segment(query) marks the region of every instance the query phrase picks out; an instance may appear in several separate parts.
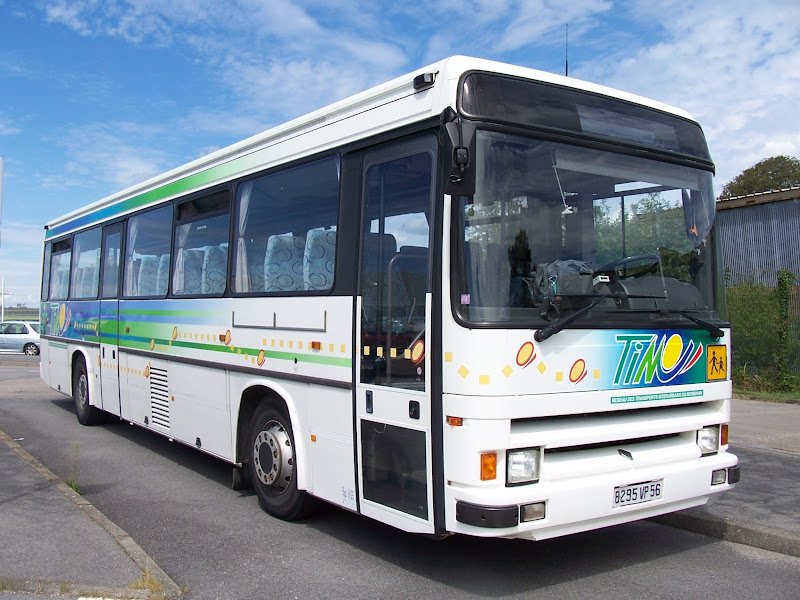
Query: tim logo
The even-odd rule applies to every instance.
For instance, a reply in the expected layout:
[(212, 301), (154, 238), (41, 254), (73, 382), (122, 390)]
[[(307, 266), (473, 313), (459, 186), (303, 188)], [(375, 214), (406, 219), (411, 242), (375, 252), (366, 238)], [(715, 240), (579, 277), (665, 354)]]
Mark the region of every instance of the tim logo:
[(688, 371), (697, 363), (703, 352), (703, 345), (690, 340), (686, 344), (679, 334), (664, 334), (660, 336), (656, 334), (617, 334), (616, 341), (624, 346), (616, 371), (613, 384), (617, 386), (644, 385), (652, 384), (656, 378), (661, 383), (666, 384)]

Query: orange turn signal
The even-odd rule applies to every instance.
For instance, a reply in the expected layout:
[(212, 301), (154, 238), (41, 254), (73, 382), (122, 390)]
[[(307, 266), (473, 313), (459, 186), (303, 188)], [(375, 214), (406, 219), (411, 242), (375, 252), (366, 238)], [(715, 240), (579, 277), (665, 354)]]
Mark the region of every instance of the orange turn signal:
[(494, 480), (497, 476), (497, 455), (494, 451), (490, 453), (481, 453), (481, 481)]
[(728, 445), (729, 433), (729, 424), (725, 423), (721, 425), (721, 434), (720, 445), (724, 446)]
[(458, 427), (463, 425), (463, 419), (460, 417), (447, 416), (446, 420), (447, 424), (454, 427)]

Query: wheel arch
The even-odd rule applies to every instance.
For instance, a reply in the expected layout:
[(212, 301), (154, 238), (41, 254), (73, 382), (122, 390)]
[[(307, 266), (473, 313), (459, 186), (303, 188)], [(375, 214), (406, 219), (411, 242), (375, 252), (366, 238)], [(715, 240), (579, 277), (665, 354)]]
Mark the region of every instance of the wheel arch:
[(70, 391), (74, 396), (74, 385), (75, 373), (79, 360), (83, 362), (86, 369), (87, 377), (87, 382), (89, 386), (89, 398), (90, 404), (92, 404), (95, 396), (94, 391), (92, 366), (89, 357), (83, 348), (79, 347), (72, 352), (70, 363)]
[(273, 402), (285, 409), (289, 417), (294, 437), (294, 449), (296, 458), (295, 469), (298, 489), (302, 490), (311, 491), (310, 467), (305, 437), (302, 432), (299, 419), (299, 410), (291, 395), (282, 386), (260, 382), (251, 384), (244, 389), (241, 395), (236, 427), (235, 456), (236, 462), (245, 465), (248, 458), (247, 443), (249, 431), (257, 406), (264, 402)]

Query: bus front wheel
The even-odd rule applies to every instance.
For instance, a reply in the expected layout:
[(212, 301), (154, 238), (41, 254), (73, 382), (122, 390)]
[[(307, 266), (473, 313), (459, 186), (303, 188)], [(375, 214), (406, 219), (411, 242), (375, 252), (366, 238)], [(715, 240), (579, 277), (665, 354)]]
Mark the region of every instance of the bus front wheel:
[(73, 373), (73, 384), (72, 388), (75, 407), (78, 420), (82, 425), (93, 425), (100, 422), (102, 414), (100, 410), (90, 404), (89, 395), (89, 388), (87, 370), (83, 359), (79, 359), (75, 365)]
[(300, 519), (310, 514), (316, 506), (315, 499), (305, 492), (298, 489), (294, 438), (290, 420), (286, 410), (271, 402), (263, 402), (255, 411), (248, 440), (250, 477), (262, 508), (271, 515), (287, 521)]

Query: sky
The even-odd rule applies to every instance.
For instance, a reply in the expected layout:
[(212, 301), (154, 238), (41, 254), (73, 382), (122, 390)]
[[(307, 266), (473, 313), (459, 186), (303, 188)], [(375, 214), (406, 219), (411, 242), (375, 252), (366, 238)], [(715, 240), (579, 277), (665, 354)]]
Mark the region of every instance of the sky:
[(783, 154), (800, 157), (800, 4), (795, 0), (649, 0), (418, 0), (409, 3), (377, 0), (0, 0), (0, 156), (3, 160), (2, 207), (0, 226), (0, 276), (5, 278), (6, 306), (38, 305), (43, 225), (56, 217), (259, 132), (390, 79), (455, 54), (487, 58), (564, 74), (567, 24), (569, 76), (649, 97), (687, 110), (703, 125), (716, 166), (715, 190), (763, 158)]

